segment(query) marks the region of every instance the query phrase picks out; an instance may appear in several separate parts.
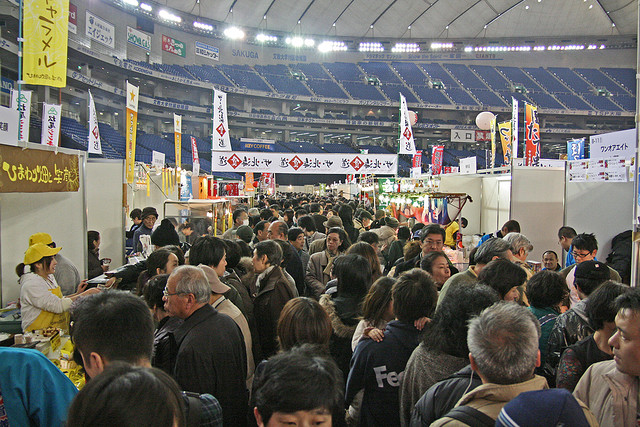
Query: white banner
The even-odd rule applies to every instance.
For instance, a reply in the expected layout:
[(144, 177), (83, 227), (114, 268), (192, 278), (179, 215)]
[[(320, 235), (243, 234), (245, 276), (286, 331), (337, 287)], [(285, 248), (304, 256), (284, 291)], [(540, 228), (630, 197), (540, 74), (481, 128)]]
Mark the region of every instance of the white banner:
[(232, 150), (229, 133), (227, 115), (227, 93), (214, 89), (213, 100), (213, 143), (212, 147), (213, 151), (230, 151)]
[(43, 108), (41, 132), (41, 142), (43, 145), (54, 146), (58, 146), (59, 142), (61, 119), (61, 105), (43, 103)]
[(476, 130), (462, 130), (452, 129), (450, 138), (451, 142), (476, 142)]
[(406, 99), (400, 92), (400, 145), (399, 154), (416, 154), (416, 150), (406, 101)]
[(201, 56), (217, 61), (219, 61), (219, 48), (215, 47), (209, 45), (195, 40), (195, 54)]
[(134, 28), (127, 26), (127, 42), (132, 44), (145, 50), (150, 51), (151, 49), (151, 38), (149, 35)]
[(477, 170), (477, 159), (474, 155), (474, 157), (462, 158), (460, 159), (459, 164), (460, 170), (460, 174), (475, 174)]
[(515, 160), (518, 156), (518, 111), (519, 107), (518, 104), (518, 100), (513, 97), (512, 98), (512, 144), (511, 148), (512, 152), (511, 158)]
[(17, 146), (18, 136), (18, 125), (19, 115), (17, 110), (11, 108), (0, 106), (0, 143), (10, 145)]
[(617, 158), (630, 159), (636, 156), (636, 129), (625, 130), (598, 135), (590, 136), (589, 145), (590, 159), (602, 159)]
[(102, 154), (101, 143), (96, 110), (94, 100), (90, 90), (88, 91), (89, 97), (89, 124), (88, 147), (88, 153)]
[(18, 141), (27, 142), (29, 138), (30, 110), (31, 106), (31, 98), (32, 92), (23, 90), (20, 93), (20, 104), (18, 108), (18, 90), (11, 90), (11, 109), (19, 111), (19, 118)]
[(85, 35), (90, 38), (113, 49), (115, 48), (115, 28), (112, 24), (93, 14), (87, 10), (86, 12), (85, 31)]
[(245, 152), (213, 152), (212, 171), (217, 172), (227, 171), (232, 172), (254, 172), (324, 174), (365, 174), (396, 175), (399, 156), (392, 154), (327, 154), (315, 153), (311, 154), (291, 153)]
[(165, 153), (152, 150), (152, 166), (159, 170), (163, 169), (165, 164)]

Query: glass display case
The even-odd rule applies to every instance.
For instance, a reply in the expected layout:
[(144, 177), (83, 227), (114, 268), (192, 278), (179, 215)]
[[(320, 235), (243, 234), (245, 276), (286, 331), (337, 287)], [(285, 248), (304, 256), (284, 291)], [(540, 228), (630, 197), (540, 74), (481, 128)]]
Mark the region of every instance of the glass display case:
[(207, 199), (195, 199), (187, 201), (183, 201), (165, 200), (163, 206), (163, 218), (169, 218), (176, 226), (188, 221), (191, 225), (195, 235), (200, 236), (206, 234), (221, 236), (231, 226), (232, 220), (231, 201), (225, 198), (211, 200)]

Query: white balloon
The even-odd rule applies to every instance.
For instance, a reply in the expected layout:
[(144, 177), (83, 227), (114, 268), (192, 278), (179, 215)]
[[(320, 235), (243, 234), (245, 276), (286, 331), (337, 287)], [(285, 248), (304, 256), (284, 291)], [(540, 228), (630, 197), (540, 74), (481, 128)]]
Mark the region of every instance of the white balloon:
[(412, 126), (416, 124), (418, 120), (418, 116), (416, 112), (412, 111), (408, 111), (409, 119)]
[(495, 115), (489, 111), (485, 111), (478, 114), (475, 120), (477, 127), (482, 130), (490, 130), (490, 125), (491, 121), (495, 118)]

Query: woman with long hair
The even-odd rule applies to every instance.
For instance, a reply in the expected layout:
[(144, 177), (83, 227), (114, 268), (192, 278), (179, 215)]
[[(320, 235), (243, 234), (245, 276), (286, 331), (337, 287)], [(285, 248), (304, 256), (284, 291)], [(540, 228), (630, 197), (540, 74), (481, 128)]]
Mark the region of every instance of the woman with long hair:
[(382, 270), (379, 258), (376, 253), (375, 249), (369, 244), (365, 242), (358, 242), (349, 247), (346, 253), (349, 254), (351, 253), (360, 255), (364, 257), (370, 263), (371, 269), (372, 283), (382, 276)]
[(88, 251), (88, 278), (89, 280), (101, 275), (108, 270), (109, 266), (107, 264), (103, 264), (99, 257), (99, 248), (101, 241), (101, 237), (99, 232), (93, 230), (87, 231)]

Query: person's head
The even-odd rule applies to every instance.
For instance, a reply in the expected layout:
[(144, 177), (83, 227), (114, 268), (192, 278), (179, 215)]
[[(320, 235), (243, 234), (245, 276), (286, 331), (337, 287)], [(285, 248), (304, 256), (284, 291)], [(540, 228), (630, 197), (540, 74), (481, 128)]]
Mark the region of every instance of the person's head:
[(506, 236), (508, 234), (512, 232), (520, 233), (521, 231), (520, 224), (515, 220), (509, 220), (502, 226), (501, 231), (502, 236)]
[(342, 222), (344, 226), (353, 225), (353, 211), (352, 207), (346, 204), (339, 206), (338, 213), (338, 215), (342, 221)]
[(173, 378), (163, 371), (155, 368), (135, 366), (122, 362), (115, 362), (102, 373), (87, 383), (76, 396), (70, 406), (66, 425), (79, 427), (104, 426), (108, 425), (128, 427), (181, 427), (186, 425), (184, 414), (184, 403), (179, 386)]
[(76, 348), (80, 353), (86, 373), (92, 378), (99, 374), (110, 362), (121, 361), (133, 364), (144, 365), (150, 363), (153, 348), (154, 332), (154, 323), (149, 309), (142, 299), (128, 292), (112, 290), (108, 290), (76, 300), (71, 308), (71, 317), (73, 321), (71, 332), (71, 337)]
[(515, 301), (519, 299), (520, 293), (517, 288), (525, 283), (527, 277), (525, 272), (521, 267), (514, 263), (505, 259), (497, 259), (490, 262), (482, 269), (478, 275), (478, 282), (486, 285), (497, 291), (502, 299), (506, 301)]
[(573, 238), (572, 243), (573, 247), (572, 254), (577, 264), (579, 264), (585, 261), (591, 261), (596, 257), (598, 248), (598, 244), (594, 234), (582, 233), (577, 235)]
[(383, 276), (375, 281), (367, 293), (362, 304), (362, 318), (369, 322), (370, 324), (375, 325), (392, 320), (394, 316), (392, 301), (392, 288), (396, 280), (390, 277)]
[(468, 357), (469, 350), (467, 343), (468, 322), (470, 318), (477, 315), (486, 308), (499, 301), (499, 294), (488, 286), (477, 283), (471, 284), (457, 284), (452, 285), (437, 308), (431, 322), (426, 326), (423, 338), (423, 343), (428, 349), (453, 356), (464, 358)]
[(288, 227), (285, 221), (279, 220), (270, 224), (268, 231), (268, 235), (270, 239), (275, 240), (287, 240)]
[(25, 265), (30, 265), (30, 271), (44, 277), (54, 273), (57, 262), (54, 257), (62, 248), (54, 248), (42, 243), (37, 243), (30, 246), (25, 252), (23, 263), (18, 264), (16, 268), (16, 273), (20, 278), (24, 273)]
[(249, 218), (248, 214), (246, 210), (240, 208), (236, 208), (233, 212), (232, 214), (232, 218), (234, 226), (234, 228), (236, 228), (242, 225), (249, 225)]
[(344, 416), (344, 387), (342, 374), (333, 360), (315, 346), (306, 344), (278, 354), (267, 361), (264, 365), (263, 373), (254, 380), (253, 412), (259, 427), (272, 426), (305, 425), (329, 426), (333, 424), (339, 424), (339, 420)]
[(632, 376), (640, 376), (640, 289), (635, 287), (615, 299), (615, 306), (617, 313), (615, 319), (617, 330), (613, 336), (609, 339), (609, 345), (613, 347), (614, 359), (618, 370)]
[(421, 229), (421, 245), (423, 254), (434, 251), (442, 251), (444, 245), (445, 237), (445, 230), (437, 224), (430, 224)]
[(372, 276), (371, 267), (369, 261), (361, 255), (355, 254), (346, 254), (337, 257), (333, 263), (333, 274), (337, 279), (337, 292), (339, 296), (347, 296), (364, 297), (372, 283)]
[(564, 251), (569, 251), (572, 244), (573, 238), (577, 236), (576, 230), (571, 227), (564, 226), (559, 229), (558, 234), (559, 243)]
[(378, 235), (376, 232), (370, 231), (366, 231), (361, 233), (360, 233), (358, 237), (358, 242), (364, 242), (370, 245), (376, 249), (378, 245), (380, 240)]
[(223, 240), (217, 237), (209, 236), (200, 236), (193, 244), (189, 252), (189, 265), (196, 265), (203, 264), (215, 269), (219, 276), (223, 276), (226, 268), (226, 246)]
[(552, 250), (548, 250), (543, 253), (542, 261), (544, 268), (548, 270), (555, 271), (558, 267), (558, 256), (556, 252)]
[[(251, 258), (253, 255), (253, 249), (245, 242), (241, 240), (236, 240), (235, 243), (239, 248), (240, 252), (240, 257), (247, 257)], [(237, 265), (237, 263), (233, 265), (233, 267), (229, 266), (230, 262), (231, 261), (227, 260), (227, 265), (228, 263), (227, 270), (231, 268), (235, 268)]]
[(439, 290), (444, 283), (448, 280), (451, 274), (447, 256), (444, 252), (438, 251), (433, 251), (424, 255), (420, 263), (420, 268), (430, 274)]
[(546, 308), (552, 308), (558, 310), (560, 304), (565, 299), (569, 292), (566, 282), (563, 276), (556, 272), (551, 270), (544, 270), (535, 274), (528, 280), (526, 288), (526, 295), (529, 302), (530, 306), (541, 309)]
[(475, 252), (474, 256), (474, 260), (477, 272), (492, 260), (500, 258), (507, 259), (511, 259), (512, 255), (509, 243), (502, 239), (498, 238), (490, 238), (479, 246)]
[(379, 258), (376, 251), (370, 244), (363, 242), (357, 242), (348, 248), (347, 253), (350, 254), (357, 254), (362, 256), (369, 261), (372, 278), (376, 279), (380, 276), (381, 272), (381, 267), (380, 263)]
[(524, 382), (532, 378), (535, 367), (540, 366), (540, 354), (538, 348), (539, 338), (541, 332), (539, 322), (530, 310), (520, 305), (501, 301), (482, 311), (479, 316), (470, 319), (467, 341), (470, 352), (469, 357), (472, 369), (478, 373), (484, 383), (490, 383), (506, 385)]
[(272, 240), (266, 240), (255, 245), (254, 249), (253, 262), (254, 269), (257, 274), (264, 272), (268, 268), (274, 266), (280, 266), (283, 259), (283, 255), (281, 247), (279, 244)]
[(261, 220), (255, 225), (254, 229), (254, 233), (259, 241), (263, 241), (268, 239), (268, 234), (270, 223), (266, 220)]
[(141, 216), (142, 212), (142, 210), (138, 208), (134, 208), (130, 213), (130, 218), (136, 226), (142, 222)]
[(411, 237), (411, 231), (408, 227), (404, 226), (398, 228), (397, 237), (400, 240), (409, 240)]
[(595, 330), (601, 330), (606, 329), (612, 333), (615, 328), (615, 318), (617, 311), (615, 301), (618, 296), (622, 295), (631, 289), (630, 287), (610, 280), (600, 285), (597, 289), (593, 291), (587, 300), (585, 310), (591, 327)]
[(421, 251), (421, 245), (419, 241), (415, 240), (410, 240), (404, 245), (403, 250), (403, 254), (404, 260), (409, 260), (416, 257)]
[(317, 231), (316, 227), (315, 222), (311, 216), (306, 214), (304, 215), (299, 217), (297, 221), (298, 226), (304, 231), (307, 236), (310, 236)]
[(301, 228), (293, 227), (289, 231), (287, 236), (288, 240), (294, 248), (298, 251), (303, 250), (305, 242), (305, 237), (304, 232)]
[[(229, 271), (235, 268), (238, 264), (242, 256), (243, 256), (241, 247), (240, 245), (245, 241), (237, 240), (224, 239), (225, 249), (225, 259), (226, 263), (225, 270)], [(220, 270), (219, 265), (216, 271)], [(220, 274), (219, 277), (223, 277)]]
[(184, 253), (180, 247), (176, 245), (167, 245), (169, 246), (165, 246), (162, 248), (171, 252), (178, 258), (178, 265), (184, 265), (185, 263), (185, 258)]
[(165, 317), (166, 313), (164, 307), (163, 295), (169, 275), (167, 274), (159, 274), (150, 279), (143, 289), (142, 291), (142, 295), (147, 305), (151, 311), (154, 317), (154, 320), (158, 321)]
[(142, 210), (140, 218), (144, 226), (149, 229), (152, 229), (154, 225), (158, 218), (158, 213), (154, 207), (146, 207)]
[(402, 322), (413, 324), (414, 321), (423, 317), (431, 317), (435, 308), (437, 300), (437, 292), (435, 284), (432, 278), (425, 271), (415, 268), (401, 274), (398, 278), (392, 289), (393, 310), (396, 319)]
[(510, 244), (512, 254), (517, 258), (522, 261), (526, 261), (528, 255), (533, 249), (533, 245), (527, 237), (520, 233), (511, 232), (502, 238)]
[(186, 319), (198, 309), (208, 303), (211, 295), (211, 287), (203, 271), (199, 268), (192, 265), (185, 265), (175, 269), (168, 278), (166, 290), (164, 294), (165, 310), (171, 315), (182, 319)]
[(610, 272), (608, 267), (604, 263), (597, 261), (592, 260), (588, 261), (584, 261), (574, 267), (574, 284), (581, 299), (588, 297), (595, 289), (610, 278)]
[(151, 253), (147, 259), (147, 273), (149, 278), (150, 278), (159, 274), (170, 274), (175, 268), (179, 266), (179, 261), (176, 255), (170, 251), (162, 248)]
[(361, 210), (359, 213), (359, 219), (363, 227), (367, 229), (369, 228), (373, 220), (373, 215), (369, 212), (365, 210)]
[(241, 240), (247, 243), (251, 243), (254, 237), (254, 233), (252, 228), (250, 226), (246, 225), (242, 225), (238, 227), (236, 231), (236, 235), (237, 239)]
[(180, 240), (175, 228), (169, 219), (165, 218), (161, 222), (159, 226), (152, 232), (151, 237), (151, 243), (157, 247), (162, 247), (168, 245), (180, 245)]
[(296, 346), (304, 344), (316, 344), (328, 350), (329, 343), (332, 332), (332, 328), (330, 320), (327, 313), (318, 302), (310, 298), (302, 297), (298, 297), (288, 301), (283, 308), (280, 314), (277, 327), (277, 332), (279, 344), (282, 351), (287, 351)]
[(271, 209), (265, 208), (260, 211), (260, 215), (259, 216), (261, 220), (263, 220), (268, 221), (273, 215), (272, 211), (270, 210)]
[(187, 237), (191, 235), (194, 231), (192, 226), (190, 222), (186, 221), (188, 222), (181, 223), (178, 227), (178, 231), (183, 233)]
[(326, 239), (326, 247), (329, 252), (333, 254), (346, 251), (350, 245), (349, 239), (345, 231), (341, 228), (333, 227), (328, 229)]
[(280, 265), (281, 269), (286, 269), (289, 263), (294, 256), (294, 249), (292, 245), (288, 241), (284, 240), (272, 240), (279, 245), (282, 251), (282, 259)]
[(99, 231), (91, 230), (87, 232), (87, 234), (88, 248), (89, 252), (93, 252), (99, 249), (100, 241), (100, 235)]

